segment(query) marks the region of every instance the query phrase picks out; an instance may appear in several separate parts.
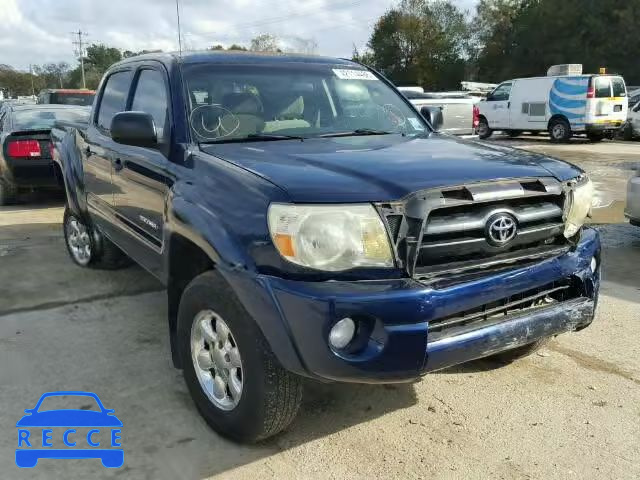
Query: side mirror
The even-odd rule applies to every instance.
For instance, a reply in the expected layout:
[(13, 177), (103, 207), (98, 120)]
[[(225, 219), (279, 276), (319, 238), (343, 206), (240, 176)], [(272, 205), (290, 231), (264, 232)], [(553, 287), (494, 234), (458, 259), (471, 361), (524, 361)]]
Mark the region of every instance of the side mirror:
[(155, 125), (152, 116), (143, 112), (131, 111), (121, 112), (115, 114), (112, 120), (110, 130), (111, 136), (114, 141), (121, 144), (151, 148), (157, 147), (157, 135)]
[(423, 116), (431, 125), (435, 131), (439, 131), (442, 127), (444, 121), (443, 116), (442, 108), (435, 106), (423, 106), (420, 111)]

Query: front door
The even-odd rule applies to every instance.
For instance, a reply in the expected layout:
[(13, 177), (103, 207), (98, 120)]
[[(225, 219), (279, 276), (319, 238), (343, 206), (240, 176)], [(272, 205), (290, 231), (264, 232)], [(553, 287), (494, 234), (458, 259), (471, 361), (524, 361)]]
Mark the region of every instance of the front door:
[(488, 119), (489, 127), (494, 130), (511, 129), (510, 120), (510, 95), (512, 86), (512, 82), (506, 82), (501, 84), (497, 87), (488, 95), (486, 100), (487, 104), (487, 113), (486, 118)]
[(158, 143), (156, 148), (147, 148), (124, 145), (118, 145), (115, 152), (113, 177), (114, 185), (114, 200), (117, 219), (123, 230), (123, 236), (116, 241), (146, 268), (154, 273), (159, 273), (162, 266), (160, 254), (163, 246), (163, 231), (165, 198), (172, 183), (168, 175), (169, 161), (167, 157), (170, 143), (168, 91), (166, 73), (159, 67), (142, 66), (137, 72), (132, 100), (129, 110), (146, 112), (153, 117), (156, 129)]

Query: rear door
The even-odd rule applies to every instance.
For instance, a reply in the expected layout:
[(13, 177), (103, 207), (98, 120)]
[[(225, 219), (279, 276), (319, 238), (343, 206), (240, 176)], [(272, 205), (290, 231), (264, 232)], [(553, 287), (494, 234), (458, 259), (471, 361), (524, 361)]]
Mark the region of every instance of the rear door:
[(619, 126), (626, 120), (628, 113), (628, 102), (625, 83), (622, 77), (614, 76), (600, 76), (596, 75), (591, 78), (590, 87), (590, 93), (587, 104), (587, 123), (596, 125), (615, 126)]
[(157, 134), (158, 148), (147, 148), (118, 144), (116, 148), (116, 155), (113, 175), (115, 191), (115, 206), (117, 219), (122, 229), (127, 232), (118, 243), (132, 256), (150, 271), (159, 273), (161, 268), (160, 255), (163, 243), (164, 208), (166, 195), (172, 183), (167, 174), (169, 163), (168, 157), (171, 135), (169, 117), (169, 84), (165, 68), (156, 63), (145, 63), (137, 70), (131, 102), (128, 110), (145, 112), (153, 117)]
[(116, 157), (115, 153), (116, 143), (111, 139), (110, 132), (111, 120), (116, 113), (125, 109), (134, 72), (130, 69), (112, 71), (103, 83), (102, 90), (87, 132), (86, 146), (83, 153), (84, 157), (83, 165), (85, 189), (90, 210), (96, 220), (109, 235), (113, 232), (113, 224), (115, 219), (114, 206), (114, 188), (112, 180), (113, 163)]

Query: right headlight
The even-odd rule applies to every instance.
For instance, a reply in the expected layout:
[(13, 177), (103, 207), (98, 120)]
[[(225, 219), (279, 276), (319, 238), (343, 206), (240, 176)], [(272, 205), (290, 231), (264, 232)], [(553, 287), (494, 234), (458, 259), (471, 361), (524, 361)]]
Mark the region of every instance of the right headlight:
[(394, 267), (394, 260), (388, 236), (381, 218), (372, 205), (309, 205), (277, 204), (270, 204), (268, 215), (268, 224), (273, 242), (280, 254), (290, 262), (307, 267), (327, 271), (340, 271), (360, 267)]
[(572, 187), (568, 194), (568, 207), (566, 215), (565, 224), (564, 237), (569, 238), (575, 235), (585, 223), (586, 217), (590, 214), (593, 201), (594, 191), (593, 182), (585, 175), (572, 182)]

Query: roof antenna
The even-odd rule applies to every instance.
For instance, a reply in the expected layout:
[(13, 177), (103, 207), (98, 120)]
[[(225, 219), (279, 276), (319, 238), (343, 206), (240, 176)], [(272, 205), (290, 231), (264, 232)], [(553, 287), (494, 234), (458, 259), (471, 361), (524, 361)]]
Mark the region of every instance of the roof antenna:
[(179, 0), (176, 0), (176, 6), (177, 24), (178, 32), (179, 52), (180, 57), (182, 53), (181, 36), (180, 18), (179, 7)]

